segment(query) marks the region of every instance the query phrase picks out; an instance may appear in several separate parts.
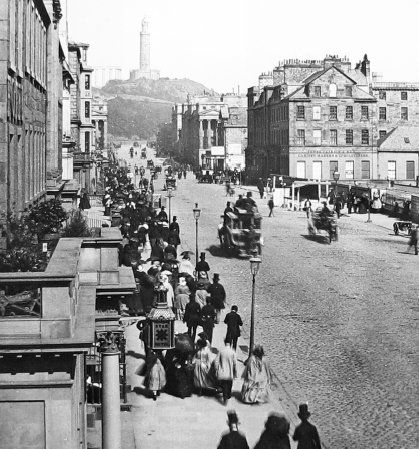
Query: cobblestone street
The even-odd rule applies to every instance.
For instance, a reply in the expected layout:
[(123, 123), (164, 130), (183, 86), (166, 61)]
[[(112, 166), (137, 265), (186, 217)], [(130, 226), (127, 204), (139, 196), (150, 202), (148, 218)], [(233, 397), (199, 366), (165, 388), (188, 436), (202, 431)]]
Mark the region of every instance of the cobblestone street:
[[(394, 236), (388, 229), (345, 216), (340, 221), (341, 231), (340, 240), (329, 245), (324, 238), (307, 238), (305, 213), (276, 210), (274, 218), (267, 218), (266, 201), (255, 198), (264, 217), (263, 230), (265, 243), (262, 266), (257, 281), (256, 341), (263, 344), (285, 392), (281, 398), (285, 407), (307, 400), (328, 448), (414, 448), (418, 430), (416, 425), (418, 384), (416, 351), (417, 347), (417, 280), (418, 258), (406, 253), (407, 238)], [(219, 246), (217, 228), (226, 199), (223, 186), (200, 184), (189, 174), (188, 179), (180, 181), (172, 203), (172, 215), (177, 215), (181, 226), (182, 250), (195, 248), (195, 226), (192, 210), (196, 201), (202, 210), (199, 226), (199, 249), (207, 251), (211, 272), (219, 272), (227, 291), (229, 305), (236, 303), (248, 326), (250, 315), (251, 281), (248, 260), (228, 259)]]

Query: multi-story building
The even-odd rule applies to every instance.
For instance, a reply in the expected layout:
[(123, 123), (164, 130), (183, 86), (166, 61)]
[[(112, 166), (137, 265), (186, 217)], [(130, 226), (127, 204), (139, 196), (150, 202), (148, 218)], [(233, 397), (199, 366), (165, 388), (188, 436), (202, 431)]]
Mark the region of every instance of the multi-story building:
[(91, 81), (92, 69), (87, 64), (87, 51), (90, 45), (83, 43), (69, 42), (69, 63), (70, 71), (75, 82), (70, 86), (71, 130), (71, 138), (76, 142), (73, 161), (73, 168), (74, 178), (78, 181), (80, 188), (92, 194), (96, 187), (91, 184), (90, 173), (93, 166), (93, 162), (91, 150), (94, 137), (94, 126), (92, 122), (92, 90)]
[[(182, 158), (189, 163), (216, 170), (225, 170), (228, 157), (228, 150), (231, 149), (233, 155), (243, 154), (244, 146), (239, 151), (237, 144), (245, 144), (246, 132), (242, 130), (246, 128), (243, 112), (246, 106), (246, 98), (238, 94), (225, 94), (220, 97), (203, 95), (189, 98), (187, 103), (174, 105), (172, 112), (172, 134), (175, 140), (174, 145), (175, 150)], [(233, 165), (237, 165), (237, 159)]]
[(419, 126), (419, 83), (383, 83), (370, 73), (370, 62), (366, 55), (353, 69), (350, 61), (331, 55), (320, 61), (309, 61), (289, 60), (281, 62), (272, 72), (264, 73), (259, 77), (259, 86), (248, 88), (248, 146), (246, 150), (246, 167), (250, 178), (266, 177), (274, 173), (301, 178), (326, 180), (333, 179), (333, 173), (337, 171), (342, 181), (379, 179), (384, 171), (378, 167), (382, 158), (378, 158), (379, 145), (386, 134), (399, 126)]
[(20, 0), (22, 1), (3, 2), (0, 11), (0, 42), (2, 43), (0, 57), (0, 198), (1, 223), (0, 244), (4, 248), (6, 232), (4, 219), (8, 213), (20, 213), (30, 208), (34, 202), (42, 200), (48, 194), (58, 196), (63, 186), (61, 179), (61, 111), (62, 67), (63, 61), (59, 46), (58, 23), (61, 17), (61, 5), (59, 0)]

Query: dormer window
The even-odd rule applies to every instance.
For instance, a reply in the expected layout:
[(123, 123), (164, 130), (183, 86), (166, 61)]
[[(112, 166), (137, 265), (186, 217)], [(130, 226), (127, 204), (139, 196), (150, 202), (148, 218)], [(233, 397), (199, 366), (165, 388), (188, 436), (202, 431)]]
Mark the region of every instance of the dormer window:
[(351, 85), (347, 85), (346, 87), (345, 85), (345, 93), (347, 97), (352, 97), (352, 87)]
[(315, 86), (314, 89), (314, 96), (317, 97), (321, 97), (321, 86)]
[(331, 83), (329, 86), (329, 96), (332, 97), (336, 97), (337, 95), (337, 85), (335, 83)]

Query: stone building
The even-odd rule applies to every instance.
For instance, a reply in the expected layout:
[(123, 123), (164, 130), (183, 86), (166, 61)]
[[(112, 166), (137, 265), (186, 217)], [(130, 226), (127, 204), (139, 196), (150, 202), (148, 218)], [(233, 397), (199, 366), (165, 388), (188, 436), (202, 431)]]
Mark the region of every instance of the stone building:
[[(243, 153), (246, 137), (244, 111), (246, 107), (246, 98), (239, 94), (225, 94), (221, 96), (205, 95), (189, 98), (187, 103), (175, 105), (172, 110), (172, 134), (174, 138), (174, 151), (178, 153), (182, 159), (197, 166), (201, 166), (208, 169), (225, 170), (230, 149), (235, 156)], [(233, 163), (237, 166), (237, 157)], [(239, 150), (238, 144), (243, 145)]]
[[(273, 173), (301, 178), (329, 180), (333, 178), (333, 172), (338, 171), (342, 181), (380, 179), (388, 170), (383, 158), (377, 154), (380, 143), (388, 147), (389, 142), (384, 144), (384, 136), (399, 127), (419, 127), (419, 83), (382, 82), (377, 74), (371, 74), (370, 63), (366, 55), (354, 68), (348, 59), (331, 55), (320, 61), (287, 60), (282, 62), (271, 72), (263, 73), (259, 78), (259, 86), (248, 88), (248, 145), (246, 151), (246, 168), (250, 178), (266, 177)], [(397, 170), (403, 180), (406, 175), (417, 177), (417, 167), (410, 164), (409, 169)], [(411, 162), (411, 153), (406, 146), (405, 162)], [(397, 153), (401, 159), (402, 150)]]
[[(36, 202), (48, 196), (59, 196), (64, 186), (61, 177), (61, 154), (62, 114), (61, 95), (63, 83), (63, 67), (64, 59), (60, 49), (58, 25), (62, 13), (60, 0), (21, 0), (10, 2), (3, 2), (0, 11), (0, 41), (2, 50), (0, 54), (0, 204), (1, 220), (0, 246), (5, 247), (5, 216), (9, 213), (18, 213), (26, 211)], [(31, 27), (26, 26), (30, 22)]]

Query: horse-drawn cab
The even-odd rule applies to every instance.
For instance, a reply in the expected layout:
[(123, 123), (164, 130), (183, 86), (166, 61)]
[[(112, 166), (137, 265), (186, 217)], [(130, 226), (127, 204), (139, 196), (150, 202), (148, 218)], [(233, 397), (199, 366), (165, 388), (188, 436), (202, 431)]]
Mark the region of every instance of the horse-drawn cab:
[(148, 169), (152, 169), (154, 168), (154, 164), (153, 160), (149, 159), (148, 161), (147, 159), (147, 167)]
[(172, 176), (166, 176), (165, 183), (163, 187), (163, 190), (168, 190), (169, 188), (174, 189), (178, 188), (177, 187), (176, 180), (177, 179)]
[(238, 257), (247, 257), (253, 255), (255, 251), (261, 255), (262, 237), (261, 228), (262, 218), (259, 212), (236, 208), (234, 212), (230, 212), (220, 217), (224, 220), (218, 227), (218, 234), (221, 246), (226, 250), (228, 254), (238, 253)]
[(198, 182), (201, 183), (213, 183), (213, 170), (208, 170), (204, 169), (199, 173)]

